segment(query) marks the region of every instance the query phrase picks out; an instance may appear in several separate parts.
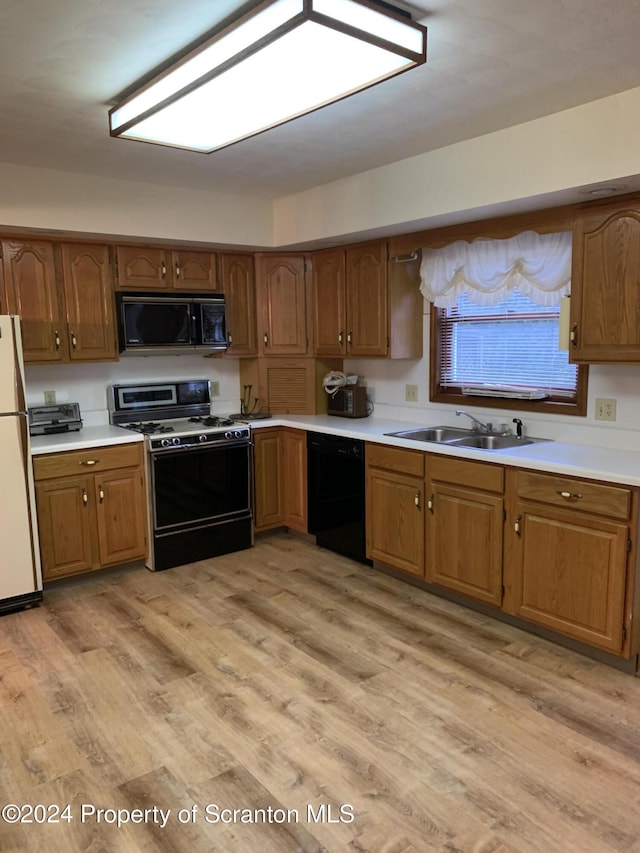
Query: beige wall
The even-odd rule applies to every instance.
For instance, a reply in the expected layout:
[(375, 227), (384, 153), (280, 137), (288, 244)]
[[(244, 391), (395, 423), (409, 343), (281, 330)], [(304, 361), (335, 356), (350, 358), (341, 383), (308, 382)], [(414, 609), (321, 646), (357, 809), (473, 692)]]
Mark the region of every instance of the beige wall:
[(28, 167), (0, 163), (0, 227), (39, 228), (160, 239), (248, 246), (269, 246), (272, 241), (272, 204), (266, 199), (192, 190)]
[(640, 87), (559, 113), (271, 201), (263, 198), (199, 191), (5, 164), (0, 164), (0, 226), (54, 229), (171, 240), (257, 247), (293, 246), (348, 235), (355, 240), (364, 232), (408, 232), (444, 222), (477, 219), (493, 208), (496, 212), (547, 206), (579, 198), (562, 196), (574, 187), (640, 176)]
[[(274, 243), (286, 245), (404, 224), (399, 233), (426, 228), (431, 224), (472, 220), (492, 206), (507, 206), (516, 199), (521, 210), (554, 205), (566, 190), (590, 184), (610, 181), (640, 174), (640, 87), (592, 103), (427, 153), (276, 200), (274, 206)], [(587, 200), (585, 196), (574, 196), (570, 201)]]

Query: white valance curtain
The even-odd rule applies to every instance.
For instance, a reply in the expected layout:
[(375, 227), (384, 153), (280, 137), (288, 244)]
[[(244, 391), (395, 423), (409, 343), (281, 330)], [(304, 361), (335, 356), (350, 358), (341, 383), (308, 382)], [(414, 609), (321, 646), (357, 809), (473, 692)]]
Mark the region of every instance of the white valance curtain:
[(546, 306), (559, 305), (561, 297), (570, 294), (572, 232), (563, 232), (543, 235), (529, 231), (507, 239), (480, 239), (472, 242), (458, 241), (439, 249), (423, 248), (422, 254), (420, 290), (428, 300), (438, 307), (445, 308), (456, 306), (460, 294), (465, 293), (472, 302), (482, 305), (492, 305), (505, 300), (511, 291), (516, 289), (537, 304)]

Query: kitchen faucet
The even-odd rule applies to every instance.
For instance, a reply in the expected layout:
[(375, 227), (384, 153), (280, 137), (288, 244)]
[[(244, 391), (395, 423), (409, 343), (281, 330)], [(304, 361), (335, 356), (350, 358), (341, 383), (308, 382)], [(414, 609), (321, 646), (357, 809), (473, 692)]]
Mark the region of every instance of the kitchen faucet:
[(485, 423), (479, 420), (475, 417), (467, 412), (463, 410), (456, 410), (455, 414), (458, 416), (460, 415), (464, 415), (469, 418), (473, 422), (474, 428), (473, 426), (474, 431), (481, 431), (485, 433), (493, 433), (493, 424), (490, 422)]

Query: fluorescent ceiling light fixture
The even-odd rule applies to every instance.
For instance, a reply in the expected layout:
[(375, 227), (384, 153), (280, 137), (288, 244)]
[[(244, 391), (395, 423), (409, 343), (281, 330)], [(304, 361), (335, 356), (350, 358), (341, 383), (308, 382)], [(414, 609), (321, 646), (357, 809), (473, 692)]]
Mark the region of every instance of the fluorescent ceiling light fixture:
[(263, 0), (245, 5), (237, 15), (206, 34), (109, 112), (110, 134), (114, 136), (209, 153), (310, 112), (426, 62), (426, 28), (412, 21), (409, 15), (379, 0)]

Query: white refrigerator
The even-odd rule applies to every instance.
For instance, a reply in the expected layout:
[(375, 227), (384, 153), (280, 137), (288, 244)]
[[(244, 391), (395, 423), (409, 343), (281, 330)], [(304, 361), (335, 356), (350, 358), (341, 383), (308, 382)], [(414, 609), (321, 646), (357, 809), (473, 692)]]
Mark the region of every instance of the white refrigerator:
[(28, 422), (19, 317), (10, 315), (0, 315), (0, 613), (32, 605), (42, 600), (42, 585)]

